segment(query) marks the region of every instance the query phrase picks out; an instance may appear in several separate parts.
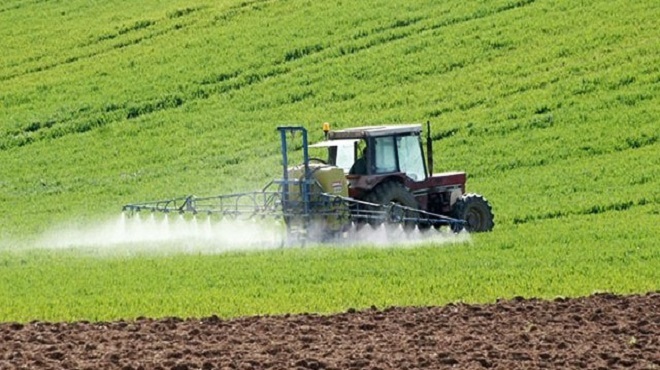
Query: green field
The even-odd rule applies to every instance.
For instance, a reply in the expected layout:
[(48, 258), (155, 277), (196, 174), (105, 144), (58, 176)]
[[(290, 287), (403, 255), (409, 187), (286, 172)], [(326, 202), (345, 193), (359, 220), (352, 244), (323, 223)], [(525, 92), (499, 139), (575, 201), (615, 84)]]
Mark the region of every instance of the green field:
[[(442, 304), (453, 301), (486, 302), (517, 295), (546, 297), (584, 295), (603, 290), (624, 293), (660, 290), (660, 93), (660, 5), (653, 1), (555, 0), (305, 2), (301, 1), (232, 1), (53, 2), (0, 0), (0, 223), (0, 321), (110, 319), (149, 316), (243, 315), (292, 312), (336, 312), (351, 307)], [(94, 254), (94, 248), (53, 250), (39, 236), (67, 224), (83, 224), (116, 217), (125, 203), (191, 194), (210, 195), (258, 189), (281, 173), (276, 125), (299, 124), (309, 128), (313, 142), (322, 139), (321, 123), (328, 121), (335, 128), (374, 124), (432, 122), (436, 171), (466, 170), (469, 190), (487, 196), (496, 216), (495, 232), (471, 236), (471, 243), (396, 248), (320, 246), (269, 251), (214, 254)]]

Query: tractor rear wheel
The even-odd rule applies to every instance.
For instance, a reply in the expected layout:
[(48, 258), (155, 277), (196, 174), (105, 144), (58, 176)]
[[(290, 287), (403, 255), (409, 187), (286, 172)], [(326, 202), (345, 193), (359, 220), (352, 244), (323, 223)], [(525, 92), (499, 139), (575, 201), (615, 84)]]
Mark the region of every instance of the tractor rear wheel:
[[(406, 189), (404, 185), (396, 181), (387, 181), (374, 188), (364, 199), (367, 202), (385, 205), (393, 203), (406, 207), (417, 209), (419, 208), (418, 203), (412, 194)], [(408, 231), (414, 229), (416, 223), (408, 221), (401, 224), (407, 232)], [(397, 223), (395, 219), (398, 218), (409, 216), (404, 210), (399, 210), (404, 213), (398, 214), (393, 214), (395, 220), (386, 220), (392, 223)], [(369, 222), (372, 226), (378, 226), (383, 223), (384, 219), (370, 219)]]
[(452, 217), (466, 221), (465, 229), (469, 232), (484, 232), (491, 231), (494, 226), (492, 208), (488, 201), (483, 196), (476, 194), (464, 194), (453, 206)]

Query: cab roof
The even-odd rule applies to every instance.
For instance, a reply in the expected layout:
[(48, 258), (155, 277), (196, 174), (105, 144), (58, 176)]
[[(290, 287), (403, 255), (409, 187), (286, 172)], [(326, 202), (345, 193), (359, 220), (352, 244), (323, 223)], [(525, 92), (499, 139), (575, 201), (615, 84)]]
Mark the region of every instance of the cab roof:
[(421, 124), (408, 124), (404, 125), (391, 125), (371, 126), (367, 126), (328, 131), (328, 140), (351, 139), (364, 139), (368, 137), (375, 137), (390, 136), (402, 134), (418, 134), (421, 132), (422, 128)]

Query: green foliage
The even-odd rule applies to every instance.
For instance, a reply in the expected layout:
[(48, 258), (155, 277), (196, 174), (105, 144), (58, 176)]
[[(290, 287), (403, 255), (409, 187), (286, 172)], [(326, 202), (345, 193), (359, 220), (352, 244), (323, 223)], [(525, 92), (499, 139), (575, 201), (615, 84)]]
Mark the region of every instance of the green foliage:
[[(431, 245), (411, 248), (362, 247), (358, 248), (333, 248), (326, 246), (216, 255), (183, 255), (99, 258), (76, 251), (0, 253), (0, 296), (11, 297), (0, 309), (0, 320), (28, 321), (35, 318), (51, 320), (107, 320), (143, 316), (156, 317), (176, 315), (185, 317), (215, 314), (225, 317), (259, 314), (281, 314), (289, 312), (337, 312), (348, 308), (383, 307), (394, 305), (438, 305), (456, 301), (482, 302), (522, 295), (546, 298), (587, 295), (597, 291), (628, 293), (657, 289), (659, 250), (654, 245), (657, 234), (652, 227), (657, 216), (652, 207), (648, 205), (602, 214), (569, 216), (565, 219), (533, 221), (486, 234), (474, 235), (472, 244)], [(630, 233), (631, 225), (621, 220), (635, 218), (640, 230)], [(566, 232), (568, 222), (572, 231)]]
[[(299, 250), (247, 255), (99, 260), (52, 252), (3, 255), (5, 267), (0, 269), (1, 296), (14, 304), (4, 306), (0, 319), (120, 317), (140, 315), (199, 315), (216, 312), (228, 315), (313, 310), (328, 312), (354, 306), (401, 304), (436, 304), (459, 299), (482, 301), (502, 296), (587, 294), (596, 289), (621, 291), (658, 290), (660, 265), (657, 251), (660, 186), (659, 116), (660, 56), (657, 39), (658, 6), (654, 2), (497, 0), (491, 1), (362, 1), (358, 2), (180, 1), (33, 2), (13, 0), (0, 4), (0, 33), (4, 48), (0, 58), (0, 247), (11, 251), (19, 241), (65, 222), (78, 222), (119, 212), (121, 204), (188, 194), (207, 195), (258, 189), (280, 173), (277, 124), (301, 124), (311, 129), (313, 141), (321, 139), (320, 122), (329, 121), (336, 128), (370, 124), (432, 121), (436, 170), (464, 170), (469, 173), (468, 190), (484, 194), (495, 207), (496, 232), (474, 237), (474, 245), (408, 250)], [(176, 293), (167, 299), (160, 280)]]

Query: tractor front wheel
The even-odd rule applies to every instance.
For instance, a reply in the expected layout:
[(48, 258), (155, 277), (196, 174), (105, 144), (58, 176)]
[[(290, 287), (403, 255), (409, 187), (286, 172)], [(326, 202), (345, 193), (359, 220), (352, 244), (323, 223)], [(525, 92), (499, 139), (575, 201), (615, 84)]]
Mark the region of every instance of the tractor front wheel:
[(494, 216), (492, 212), (492, 208), (488, 201), (483, 196), (476, 194), (464, 194), (453, 206), (452, 217), (466, 221), (465, 229), (469, 232), (487, 232), (492, 230), (494, 226)]

